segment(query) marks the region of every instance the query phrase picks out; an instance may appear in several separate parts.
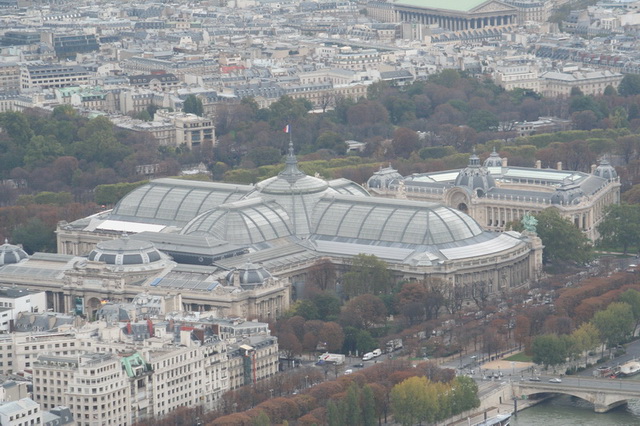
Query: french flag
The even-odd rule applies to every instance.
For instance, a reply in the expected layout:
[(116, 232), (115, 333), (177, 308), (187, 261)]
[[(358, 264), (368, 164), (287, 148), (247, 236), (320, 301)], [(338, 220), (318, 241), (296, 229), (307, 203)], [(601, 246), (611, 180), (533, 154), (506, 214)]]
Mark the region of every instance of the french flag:
[(288, 123), (284, 128), (284, 130), (283, 128), (284, 133), (290, 133), (290, 126)]

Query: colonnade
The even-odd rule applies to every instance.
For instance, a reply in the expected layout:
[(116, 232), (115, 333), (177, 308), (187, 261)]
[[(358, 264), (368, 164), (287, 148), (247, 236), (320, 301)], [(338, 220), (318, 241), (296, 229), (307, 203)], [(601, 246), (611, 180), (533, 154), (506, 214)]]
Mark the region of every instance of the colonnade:
[(477, 17), (471, 17), (467, 18), (441, 15), (430, 13), (398, 10), (399, 18), (401, 22), (415, 22), (427, 25), (437, 24), (439, 27), (448, 29), (454, 31), (462, 31), (511, 25), (516, 23), (516, 15), (514, 14)]

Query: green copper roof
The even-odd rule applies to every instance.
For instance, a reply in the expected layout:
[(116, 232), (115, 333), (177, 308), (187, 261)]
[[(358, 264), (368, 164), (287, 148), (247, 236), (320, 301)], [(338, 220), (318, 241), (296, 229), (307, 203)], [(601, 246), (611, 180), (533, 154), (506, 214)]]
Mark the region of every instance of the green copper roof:
[(463, 12), (468, 11), (488, 1), (489, 0), (398, 0), (395, 4), (432, 9), (437, 9), (457, 11), (461, 11)]

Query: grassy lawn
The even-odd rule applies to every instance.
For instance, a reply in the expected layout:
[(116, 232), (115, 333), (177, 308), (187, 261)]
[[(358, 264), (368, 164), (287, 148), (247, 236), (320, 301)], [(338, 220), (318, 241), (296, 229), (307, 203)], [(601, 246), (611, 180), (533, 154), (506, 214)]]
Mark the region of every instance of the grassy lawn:
[(532, 356), (527, 355), (523, 352), (520, 352), (505, 358), (503, 359), (508, 361), (523, 362), (532, 362)]

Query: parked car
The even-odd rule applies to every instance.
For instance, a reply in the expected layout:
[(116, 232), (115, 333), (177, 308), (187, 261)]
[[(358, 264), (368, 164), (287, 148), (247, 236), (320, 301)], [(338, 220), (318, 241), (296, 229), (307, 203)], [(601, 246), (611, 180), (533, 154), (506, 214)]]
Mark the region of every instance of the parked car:
[(555, 383), (560, 383), (563, 381), (559, 378), (552, 378), (548, 380), (550, 381), (548, 382)]
[(361, 363), (354, 364), (353, 367), (356, 368), (362, 368), (364, 367), (364, 363), (360, 362)]
[(542, 380), (538, 377), (531, 377), (530, 376), (529, 381), (537, 382), (539, 382)]
[(345, 370), (344, 374), (347, 375), (351, 374), (353, 371), (352, 369), (348, 369), (346, 370)]

